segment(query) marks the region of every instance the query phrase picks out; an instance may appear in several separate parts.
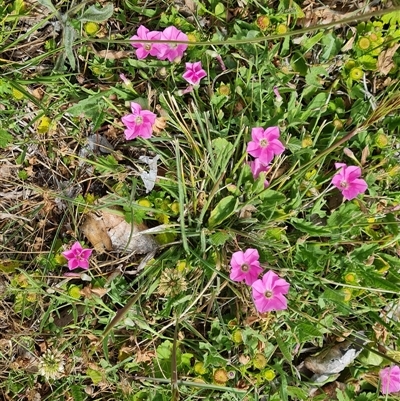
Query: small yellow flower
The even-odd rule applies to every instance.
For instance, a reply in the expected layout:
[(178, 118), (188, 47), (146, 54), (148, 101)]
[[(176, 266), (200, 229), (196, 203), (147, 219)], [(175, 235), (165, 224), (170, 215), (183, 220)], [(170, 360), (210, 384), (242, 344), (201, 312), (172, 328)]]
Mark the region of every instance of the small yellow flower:
[(237, 329), (239, 330), (235, 330), (232, 334), (232, 341), (237, 344), (241, 344), (243, 342), (243, 338), (241, 330)]
[(349, 302), (352, 298), (353, 294), (353, 290), (350, 288), (345, 288), (341, 291), (344, 297), (344, 302)]
[(173, 202), (170, 206), (170, 208), (171, 212), (175, 215), (178, 215), (180, 210), (179, 203), (177, 202)]
[(360, 38), (357, 44), (360, 49), (364, 51), (368, 50), (369, 49), (371, 45), (371, 41), (367, 37), (364, 37)]
[(268, 381), (272, 381), (276, 376), (276, 374), (274, 370), (270, 369), (266, 370), (263, 373), (264, 378)]
[(204, 363), (200, 361), (197, 361), (194, 366), (194, 370), (196, 374), (203, 375), (207, 373), (207, 369), (204, 367)]
[(347, 70), (351, 70), (356, 67), (356, 62), (353, 60), (348, 60), (345, 65), (345, 67)]
[(313, 141), (311, 136), (310, 135), (306, 135), (302, 140), (302, 148), (307, 148), (312, 146), (313, 145)]
[(229, 96), (231, 92), (229, 86), (224, 84), (221, 84), (218, 89), (217, 92), (219, 95), (224, 96)]
[(350, 78), (356, 81), (357, 81), (361, 80), (363, 76), (363, 72), (361, 68), (356, 67), (352, 69), (351, 69), (349, 74)]
[(22, 100), (24, 98), (24, 94), (22, 92), (15, 88), (12, 89), (12, 94), (15, 99), (18, 100)]
[(226, 385), (226, 384), (229, 380), (229, 378), (226, 370), (224, 369), (218, 369), (214, 371), (213, 378), (214, 382), (219, 385)]
[(147, 199), (145, 198), (143, 198), (137, 201), (138, 205), (149, 208), (153, 207), (152, 206), (151, 202)]
[(267, 29), (270, 24), (270, 20), (268, 16), (264, 15), (258, 17), (256, 23), (259, 28), (264, 31), (265, 30)]
[(276, 28), (276, 33), (280, 35), (283, 34), (284, 34), (288, 31), (288, 27), (284, 24), (279, 24)]
[(37, 132), (40, 134), (44, 134), (48, 132), (50, 127), (51, 121), (50, 117), (44, 116), (40, 119), (40, 121), (37, 128)]
[(188, 33), (187, 35), (189, 43), (190, 42), (196, 42), (198, 39), (194, 33)]
[(352, 272), (348, 272), (344, 277), (345, 282), (349, 284), (356, 284), (358, 283), (358, 279), (356, 273)]
[(388, 144), (388, 137), (383, 133), (378, 133), (375, 138), (375, 142), (378, 147), (382, 149), (383, 148), (385, 148)]
[(267, 361), (266, 357), (263, 354), (259, 353), (257, 354), (256, 354), (252, 361), (253, 363), (254, 368), (260, 370), (264, 369), (266, 367)]
[(339, 119), (334, 119), (333, 121), (333, 125), (335, 129), (339, 131), (343, 129), (343, 122)]
[(87, 22), (84, 27), (85, 32), (89, 35), (92, 36), (96, 34), (99, 30), (99, 26), (97, 23), (93, 22)]
[(186, 261), (185, 260), (182, 260), (178, 261), (178, 262), (176, 267), (179, 272), (183, 272), (185, 269), (187, 265)]

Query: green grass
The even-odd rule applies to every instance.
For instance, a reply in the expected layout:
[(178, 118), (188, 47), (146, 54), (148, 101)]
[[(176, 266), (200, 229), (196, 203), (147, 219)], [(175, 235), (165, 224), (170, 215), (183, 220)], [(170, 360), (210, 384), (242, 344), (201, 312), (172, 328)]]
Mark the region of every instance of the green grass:
[[(399, 43), (399, 9), (391, 14), (382, 4), (355, 16), (350, 6), (341, 22), (318, 18), (308, 27), (300, 19), (310, 8), (300, 2), (211, 2), (195, 5), (193, 15), (183, 7), (164, 2), (114, 1), (112, 11), (95, 12), (91, 4), (37, 2), (34, 6), (16, 0), (0, 7), (0, 331), (0, 398), (14, 400), (152, 400), (340, 400), (396, 400), (400, 396), (380, 394), (379, 370), (399, 361), (398, 297), (400, 260), (399, 99), (398, 77), (400, 65), (399, 51), (389, 51)], [(262, 314), (256, 311), (249, 286), (229, 280), (231, 256), (235, 251), (257, 248), (264, 271), (273, 270), (290, 283), (287, 310)], [(148, 254), (100, 248), (84, 231), (85, 221), (112, 213), (125, 218), (129, 241), (136, 240), (129, 227), (142, 224), (160, 245)], [(159, 31), (173, 24), (195, 40), (178, 64), (150, 57), (139, 61), (128, 41), (140, 24)], [(269, 188), (264, 188), (264, 177), (254, 180), (247, 162), (252, 158), (245, 152), (253, 127), (279, 126), (286, 151), (274, 159), (267, 174)], [(355, 343), (362, 337), (362, 352), (337, 375), (330, 375), (328, 383), (315, 383), (313, 373), (304, 369), (305, 360), (321, 351), (325, 352), (346, 338)], [(167, 121), (150, 139), (125, 140), (121, 119), (136, 100)], [(330, 185), (337, 161), (361, 167), (369, 190), (348, 202)], [(76, 241), (95, 249), (90, 259), (90, 269), (70, 277), (62, 253)], [(184, 63), (200, 61), (208, 75), (194, 91), (185, 95)], [(139, 161), (139, 156), (159, 157), (157, 183), (148, 194), (139, 174), (148, 167)], [(108, 140), (112, 152), (89, 149), (94, 134)], [(98, 24), (98, 31), (91, 36), (84, 30), (88, 16)], [(367, 50), (358, 44), (365, 37), (372, 43)], [(132, 84), (122, 83), (119, 74), (124, 73)], [(277, 87), (283, 100), (277, 99), (273, 87)], [(277, 34), (284, 24), (289, 32)], [(360, 70), (366, 79), (356, 78)]]

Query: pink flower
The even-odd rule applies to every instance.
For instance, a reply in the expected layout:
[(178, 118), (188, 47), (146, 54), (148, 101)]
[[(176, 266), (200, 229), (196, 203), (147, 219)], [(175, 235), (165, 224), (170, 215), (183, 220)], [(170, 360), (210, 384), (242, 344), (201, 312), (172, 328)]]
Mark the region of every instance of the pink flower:
[(385, 368), (380, 370), (379, 374), (381, 382), (381, 393), (386, 394), (400, 392), (400, 367), (396, 365), (394, 366)]
[(129, 140), (133, 139), (139, 136), (140, 137), (147, 139), (151, 137), (153, 131), (152, 127), (156, 120), (156, 115), (150, 111), (146, 110), (143, 110), (139, 103), (131, 102), (131, 106), (132, 114), (122, 117), (122, 121), (126, 126), (128, 128), (124, 131), (126, 139)]
[(285, 280), (280, 278), (277, 274), (272, 271), (268, 271), (262, 278), (253, 282), (252, 287), (252, 292), (255, 305), (257, 310), (261, 313), (268, 312), (274, 310), (283, 310), (287, 308), (287, 301), (284, 295), (288, 293), (290, 285)]
[[(141, 43), (137, 42), (135, 43), (131, 43), (132, 46), (137, 49), (136, 51), (136, 55), (138, 59), (142, 59), (146, 58), (149, 54), (153, 56), (157, 56), (159, 52), (159, 48), (158, 43)], [(161, 37), (161, 32), (155, 31), (150, 31), (145, 27), (141, 25), (137, 31), (137, 35), (132, 36), (130, 39), (133, 40), (159, 40)]]
[(125, 76), (126, 75), (122, 73), (118, 76), (120, 76), (120, 78), (126, 86), (132, 86), (132, 82)]
[(280, 102), (278, 103), (282, 102), (283, 99), (279, 92), (278, 88), (276, 87), (278, 86), (274, 86), (273, 89), (274, 93), (276, 97), (277, 102)]
[(275, 126), (274, 127), (270, 127), (265, 130), (261, 127), (257, 127), (252, 129), (252, 141), (249, 142), (247, 148), (247, 152), (255, 158), (259, 158), (261, 163), (265, 165), (269, 164), (272, 160), (274, 156), (283, 153), (285, 149), (282, 143), (278, 139), (280, 135), (279, 128)]
[[(158, 59), (163, 60), (167, 59), (172, 62), (176, 59), (182, 57), (185, 50), (187, 49), (188, 45), (186, 44), (169, 43), (165, 44), (159, 43), (157, 46), (157, 53), (156, 55)], [(161, 35), (160, 40), (171, 41), (188, 41), (187, 35), (173, 26), (165, 28)]]
[(234, 281), (240, 281), (244, 280), (247, 285), (251, 285), (256, 280), (263, 269), (260, 267), (259, 260), (259, 254), (257, 250), (250, 248), (244, 252), (240, 251), (234, 253), (230, 263), (232, 268), (230, 274), (230, 279)]
[[(252, 173), (255, 180), (259, 177), (260, 173), (269, 171), (270, 167), (260, 162), (260, 159), (256, 158), (254, 161), (250, 161), (249, 164)], [(266, 189), (269, 185), (269, 182), (266, 180), (265, 179), (264, 186)]]
[(208, 74), (202, 68), (200, 60), (199, 62), (191, 63), (190, 62), (186, 63), (185, 62), (186, 68), (186, 70), (182, 77), (190, 84), (193, 85), (197, 85), (199, 84), (201, 79), (205, 77)]
[(335, 187), (341, 191), (345, 199), (351, 200), (358, 196), (360, 193), (364, 193), (368, 187), (368, 186), (365, 180), (359, 178), (361, 175), (361, 169), (356, 166), (348, 166), (343, 163), (335, 163), (335, 168), (341, 170), (332, 177), (332, 183)]
[(68, 269), (72, 270), (80, 267), (84, 269), (89, 269), (89, 262), (88, 260), (92, 252), (92, 249), (83, 249), (79, 242), (75, 242), (70, 250), (61, 253), (68, 261)]

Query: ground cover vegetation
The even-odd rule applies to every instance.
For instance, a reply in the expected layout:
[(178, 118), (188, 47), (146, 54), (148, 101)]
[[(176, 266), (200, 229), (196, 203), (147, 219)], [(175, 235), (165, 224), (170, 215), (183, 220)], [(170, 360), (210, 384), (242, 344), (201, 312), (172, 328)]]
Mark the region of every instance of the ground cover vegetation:
[(0, 3), (0, 398), (6, 400), (332, 400), (399, 400), (400, 388), (399, 318), (400, 250), (400, 147), (399, 136), (400, 6), (392, 1), (217, 1), (85, 1), (15, 0)]

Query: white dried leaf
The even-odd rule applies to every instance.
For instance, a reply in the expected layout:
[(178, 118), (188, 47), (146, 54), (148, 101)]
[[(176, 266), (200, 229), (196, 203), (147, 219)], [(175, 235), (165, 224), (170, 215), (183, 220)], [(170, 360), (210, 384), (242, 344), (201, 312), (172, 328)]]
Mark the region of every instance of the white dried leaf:
[(159, 155), (157, 155), (153, 158), (151, 158), (147, 156), (141, 156), (139, 157), (139, 161), (146, 163), (149, 167), (149, 172), (143, 171), (139, 174), (142, 179), (146, 189), (146, 193), (149, 193), (154, 187), (156, 182), (157, 176), (157, 162), (159, 158)]

